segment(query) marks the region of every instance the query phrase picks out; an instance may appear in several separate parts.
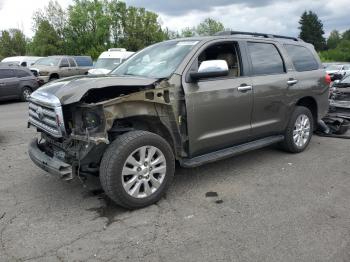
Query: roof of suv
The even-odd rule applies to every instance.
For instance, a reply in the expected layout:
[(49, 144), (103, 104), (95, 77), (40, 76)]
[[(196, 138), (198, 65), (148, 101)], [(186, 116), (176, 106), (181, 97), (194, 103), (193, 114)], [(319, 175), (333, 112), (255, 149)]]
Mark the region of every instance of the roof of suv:
[(217, 39), (221, 39), (225, 38), (230, 39), (241, 39), (258, 40), (256, 39), (263, 40), (267, 40), (271, 41), (284, 43), (288, 42), (288, 43), (292, 42), (297, 43), (301, 45), (309, 45), (311, 44), (305, 42), (301, 39), (300, 38), (281, 35), (268, 34), (264, 33), (251, 32), (231, 31), (223, 31), (211, 36), (203, 36), (199, 37), (199, 36), (185, 38), (175, 39), (173, 40), (194, 40), (201, 41)]
[(0, 68), (3, 69), (22, 69), (26, 70), (27, 68), (11, 62), (0, 62)]

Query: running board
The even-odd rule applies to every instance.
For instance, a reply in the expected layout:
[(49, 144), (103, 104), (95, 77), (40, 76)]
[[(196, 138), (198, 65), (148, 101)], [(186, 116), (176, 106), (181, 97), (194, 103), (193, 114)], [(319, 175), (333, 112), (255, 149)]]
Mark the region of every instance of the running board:
[(279, 135), (277, 136), (272, 136), (261, 139), (243, 144), (224, 149), (216, 151), (189, 159), (187, 158), (180, 160), (180, 165), (183, 167), (196, 167), (205, 164), (228, 158), (237, 155), (253, 150), (265, 147), (267, 146), (284, 140), (284, 135)]

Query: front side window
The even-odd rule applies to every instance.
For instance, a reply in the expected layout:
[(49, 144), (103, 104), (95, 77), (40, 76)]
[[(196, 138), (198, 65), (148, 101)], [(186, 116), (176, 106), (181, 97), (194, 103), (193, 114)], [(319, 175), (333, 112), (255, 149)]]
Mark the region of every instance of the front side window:
[(277, 74), (281, 74), (285, 72), (284, 64), (280, 54), (275, 45), (268, 43), (248, 42), (248, 48), (251, 58), (253, 75), (262, 75)]
[(237, 43), (230, 43), (226, 42), (224, 43), (219, 43), (212, 45), (208, 47), (203, 51), (202, 51), (198, 57), (198, 68), (203, 61), (214, 60), (225, 60), (228, 66), (229, 72), (227, 77), (237, 77), (241, 75), (239, 55), (238, 52), (238, 47)]
[(38, 60), (34, 63), (34, 65), (38, 65), (51, 66), (58, 66), (59, 62), (60, 62), (60, 58), (54, 57), (45, 57), (47, 58), (42, 58)]
[(141, 50), (111, 72), (111, 74), (121, 76), (125, 76), (129, 75), (145, 77), (152, 78), (166, 78), (170, 77), (180, 64), (188, 53), (189, 53), (198, 42), (199, 41), (188, 40), (183, 41), (169, 41), (160, 43)]
[(299, 72), (316, 70), (320, 67), (319, 66), (313, 55), (306, 47), (294, 45), (286, 44), (284, 45), (288, 54), (291, 59), (294, 66), (295, 70)]

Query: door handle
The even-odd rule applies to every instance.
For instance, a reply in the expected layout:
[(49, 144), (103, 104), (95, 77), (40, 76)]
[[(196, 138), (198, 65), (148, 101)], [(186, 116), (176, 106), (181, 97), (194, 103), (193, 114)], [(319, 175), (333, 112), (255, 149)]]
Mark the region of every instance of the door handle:
[(299, 80), (293, 79), (289, 79), (287, 82), (288, 85), (295, 85), (298, 81)]
[(247, 85), (243, 85), (238, 87), (238, 91), (242, 92), (246, 92), (250, 90), (252, 90), (252, 86)]

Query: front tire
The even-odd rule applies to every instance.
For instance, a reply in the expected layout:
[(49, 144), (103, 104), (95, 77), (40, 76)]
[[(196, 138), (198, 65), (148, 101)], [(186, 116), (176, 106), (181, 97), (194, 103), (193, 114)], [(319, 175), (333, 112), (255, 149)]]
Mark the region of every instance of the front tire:
[(282, 145), (283, 149), (289, 152), (294, 153), (298, 153), (304, 151), (308, 145), (311, 139), (313, 132), (313, 122), (314, 124), (313, 116), (311, 112), (308, 108), (301, 106), (297, 106), (292, 114), (286, 130), (284, 136), (285, 136), (284, 140), (281, 145)]
[(49, 82), (54, 81), (59, 79), (59, 76), (57, 75), (52, 75), (51, 77), (50, 75)]
[(156, 134), (145, 131), (131, 131), (116, 138), (107, 149), (103, 156), (100, 167), (100, 178), (101, 184), (106, 194), (119, 205), (129, 209), (141, 208), (153, 204), (159, 200), (168, 188), (173, 178), (175, 169), (175, 161), (173, 152), (169, 144), (163, 138)]
[(24, 87), (22, 90), (21, 97), (21, 101), (24, 102), (28, 101), (29, 98), (32, 92), (31, 88), (27, 87)]

